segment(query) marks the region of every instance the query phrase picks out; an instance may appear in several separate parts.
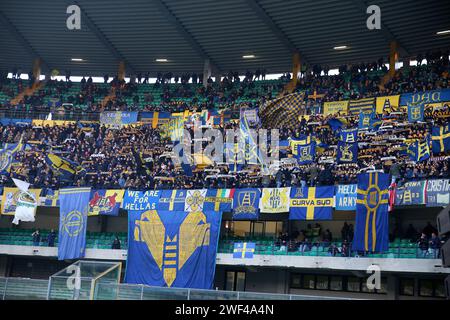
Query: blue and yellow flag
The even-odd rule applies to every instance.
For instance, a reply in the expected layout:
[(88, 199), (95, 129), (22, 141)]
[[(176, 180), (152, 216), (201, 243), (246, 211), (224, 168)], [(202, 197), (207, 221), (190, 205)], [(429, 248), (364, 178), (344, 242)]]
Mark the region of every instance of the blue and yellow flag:
[(242, 108), (240, 111), (240, 122), (239, 143), (239, 148), (243, 153), (245, 163), (250, 164), (258, 164), (262, 172), (268, 172), (268, 165), (262, 155), (258, 146), (258, 137), (253, 136), (252, 133), (251, 128), (260, 121), (258, 116), (257, 109), (248, 109)]
[(259, 204), (260, 200), (261, 192), (259, 188), (245, 188), (243, 189), (236, 189), (234, 193), (233, 206), (233, 220), (257, 220), (259, 216)]
[(83, 258), (85, 254), (87, 221), (89, 201), (91, 189), (89, 188), (65, 188), (60, 190), (60, 214), (59, 235), (58, 258), (60, 260)]
[(3, 147), (0, 151), (0, 174), (5, 174), (9, 173), (11, 169), (11, 165), (15, 162), (14, 159), (17, 152), (22, 151), (24, 147), (24, 144), (22, 143), (22, 139), (17, 143), (5, 143)]
[(349, 129), (341, 130), (339, 133), (339, 140), (345, 143), (353, 143), (357, 142), (358, 138), (358, 128), (352, 128), (354, 129)]
[(298, 145), (305, 145), (310, 144), (312, 140), (311, 137), (312, 136), (302, 135), (298, 136), (300, 137), (289, 137), (288, 139), (292, 154), (295, 156), (298, 154)]
[(254, 255), (256, 244), (253, 242), (237, 242), (239, 243), (234, 243), (233, 256), (234, 259), (252, 259)]
[(450, 150), (450, 123), (448, 123), (444, 126), (433, 126), (432, 131), (432, 152), (434, 153), (438, 153), (445, 152), (449, 150)]
[(217, 246), (221, 222), (221, 215), (213, 212), (182, 212), (150, 210), (146, 211), (129, 211), (129, 225), (127, 266), (125, 283), (142, 284), (153, 286), (170, 287), (212, 289), (215, 271)]
[(388, 249), (389, 241), (389, 226), (388, 217), (389, 195), (388, 186), (389, 188), (389, 175), (381, 173), (366, 173), (358, 175), (358, 181), (356, 213), (354, 238), (353, 240), (352, 249), (358, 251), (383, 252)]
[(118, 216), (119, 209), (123, 200), (124, 190), (112, 190), (101, 189), (97, 190), (92, 190), (90, 196), (88, 216), (101, 215)]
[(72, 180), (74, 176), (78, 174), (82, 174), (86, 172), (84, 168), (80, 165), (68, 159), (50, 153), (46, 156), (45, 161), (56, 174), (60, 176), (64, 180)]
[(240, 148), (238, 143), (227, 143), (227, 141), (224, 145), (224, 148), (226, 159), (225, 159), (230, 171), (233, 172), (241, 171), (244, 166), (244, 159), (243, 150), (238, 149)]
[(331, 220), (332, 216), (334, 200), (333, 201), (334, 191), (334, 186), (324, 186), (322, 187), (305, 187), (291, 188), (290, 212), (289, 217), (290, 220)]
[(337, 162), (340, 164), (350, 163), (354, 163), (357, 162), (358, 154), (358, 143), (346, 143), (339, 141), (337, 147)]
[(59, 207), (60, 203), (59, 198), (59, 190), (55, 190), (47, 188), (46, 190), (45, 188), (45, 193), (44, 198), (45, 196), (44, 202), (44, 206), (57, 207)]
[(231, 212), (232, 208), (233, 201), (235, 189), (208, 189), (206, 195), (204, 202), (204, 206), (203, 207), (204, 211), (225, 212)]
[(298, 144), (297, 147), (297, 153), (296, 157), (299, 165), (304, 165), (309, 164), (315, 161), (316, 153), (316, 143), (314, 140), (312, 143), (304, 145)]
[(429, 139), (427, 138), (423, 141), (419, 141), (417, 140), (412, 143), (408, 145), (407, 152), (408, 155), (412, 161), (419, 162), (424, 161), (430, 158)]
[(425, 103), (423, 99), (420, 100), (416, 102), (412, 102), (412, 101), (407, 103), (408, 121), (412, 123), (419, 121), (424, 121), (424, 105)]
[(167, 211), (184, 211), (185, 207), (186, 190), (162, 190), (158, 203), (157, 208), (158, 210)]

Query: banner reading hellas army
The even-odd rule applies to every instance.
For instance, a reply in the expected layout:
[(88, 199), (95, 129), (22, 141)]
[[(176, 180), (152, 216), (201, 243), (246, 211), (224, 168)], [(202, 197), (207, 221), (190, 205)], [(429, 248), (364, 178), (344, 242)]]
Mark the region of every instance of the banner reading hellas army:
[(145, 211), (129, 211), (129, 230), (127, 268), (125, 282), (136, 284), (143, 284), (153, 286), (191, 288), (212, 289), (216, 262), (217, 245), (221, 221), (221, 214), (216, 212), (194, 212), (149, 210)]

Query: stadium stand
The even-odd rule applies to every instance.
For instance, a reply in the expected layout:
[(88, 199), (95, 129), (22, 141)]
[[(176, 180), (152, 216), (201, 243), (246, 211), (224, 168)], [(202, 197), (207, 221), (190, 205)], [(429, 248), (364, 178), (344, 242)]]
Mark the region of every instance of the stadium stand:
[[(419, 28), (427, 19), (426, 31), (445, 24), (429, 19), (430, 4), (420, 4), (423, 13), (399, 31), (403, 13), (397, 11), (398, 21), (374, 37), (361, 36), (347, 13), (355, 8), (335, 2), (342, 22), (333, 22), (344, 35), (356, 34), (350, 44), (340, 46), (338, 32), (322, 33), (330, 22), (303, 15), (294, 3), (272, 4), (265, 0), (231, 4), (217, 4), (217, 24), (213, 24), (200, 2), (182, 5), (170, 0), (141, 3), (152, 15), (144, 26), (138, 6), (132, 1), (101, 12), (91, 3), (80, 0), (84, 26), (79, 38), (87, 42), (81, 46), (75, 30), (69, 48), (55, 48), (66, 35), (51, 18), (38, 24), (27, 6), (28, 20), (17, 18), (18, 4), (0, 5), (0, 23), (7, 31), (0, 59), (0, 300), (89, 299), (93, 300), (212, 299), (223, 300), (258, 299), (289, 300), (328, 299), (444, 299), (444, 279), (450, 272), (440, 261), (449, 234), (439, 234), (433, 223), (440, 209), (450, 204), (450, 54), (446, 37), (425, 35)], [(66, 270), (83, 265), (82, 288), (68, 286)], [(290, 20), (317, 26), (298, 37)], [(122, 32), (113, 32), (105, 22), (110, 12)], [(201, 31), (186, 8), (203, 18)], [(247, 16), (240, 23), (222, 24), (232, 17)], [(136, 15), (132, 25), (125, 27), (118, 21)], [(214, 142), (221, 142), (209, 155), (202, 152)], [(256, 55), (243, 52), (260, 42)], [(24, 54), (34, 58), (32, 65), (22, 62)], [(285, 48), (292, 57), (292, 70), (287, 72), (291, 57), (281, 54)], [(151, 29), (156, 40), (141, 39)], [(370, 271), (374, 271), (376, 286), (369, 284)], [(219, 141), (230, 133), (238, 134), (230, 140)], [(155, 56), (162, 52), (172, 53), (167, 58)], [(47, 48), (37, 38), (46, 38)], [(398, 8), (410, 6), (403, 0)], [(221, 38), (213, 32), (222, 28)], [(444, 13), (449, 4), (439, 5)], [(205, 9), (214, 2), (205, 1)]]

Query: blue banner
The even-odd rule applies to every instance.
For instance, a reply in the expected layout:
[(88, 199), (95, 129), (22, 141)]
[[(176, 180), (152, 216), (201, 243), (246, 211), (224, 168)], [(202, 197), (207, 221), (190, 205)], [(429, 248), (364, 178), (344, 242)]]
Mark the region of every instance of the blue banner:
[(140, 212), (150, 210), (156, 210), (161, 194), (164, 192), (160, 190), (134, 191), (135, 190), (126, 190), (123, 197), (122, 208), (129, 211), (138, 211)]
[(305, 165), (314, 162), (316, 154), (316, 142), (311, 142), (310, 144), (302, 145), (297, 145), (297, 153), (296, 157), (299, 165)]
[(9, 173), (11, 169), (11, 165), (15, 163), (15, 157), (17, 153), (18, 152), (22, 151), (24, 146), (21, 138), (20, 142), (16, 143), (5, 143), (0, 150), (0, 174), (5, 174)]
[(429, 138), (428, 137), (423, 141), (416, 141), (408, 145), (407, 149), (407, 153), (411, 161), (418, 162), (424, 161), (430, 158), (429, 142)]
[(291, 198), (289, 220), (331, 220), (332, 218), (333, 206), (334, 186), (325, 186), (321, 187), (307, 187), (291, 188)]
[(338, 211), (351, 211), (356, 210), (357, 187), (357, 184), (352, 184), (350, 185), (340, 185), (336, 186), (335, 209)]
[(443, 89), (439, 90), (429, 91), (425, 91), (414, 93), (408, 93), (400, 95), (400, 106), (406, 106), (411, 103), (416, 103), (422, 100), (426, 104), (436, 103), (450, 101), (450, 89)]
[(203, 207), (204, 211), (225, 212), (231, 212), (232, 208), (233, 200), (235, 189), (208, 189), (206, 195)]
[(234, 259), (251, 259), (254, 257), (255, 247), (256, 249), (256, 244), (252, 242), (241, 242), (237, 243), (234, 243), (233, 256)]
[(388, 250), (389, 240), (389, 224), (388, 219), (389, 193), (388, 189), (389, 185), (389, 175), (380, 173), (365, 173), (358, 175), (357, 204), (355, 223), (355, 230), (352, 248), (354, 250), (368, 252), (384, 252)]
[(118, 111), (109, 111), (107, 112), (102, 112), (100, 115), (100, 123), (104, 125), (107, 125), (115, 127), (119, 127), (125, 125), (136, 123), (138, 118), (138, 112)]
[(127, 266), (125, 283), (142, 284), (153, 286), (210, 289), (212, 289), (213, 285), (216, 261), (217, 246), (221, 221), (221, 215), (213, 212), (181, 212), (148, 210), (144, 212), (134, 211), (129, 211), (129, 232)]
[(426, 207), (443, 207), (447, 206), (450, 202), (450, 179), (435, 179), (433, 180), (428, 180), (426, 188)]
[(433, 126), (432, 129), (432, 152), (435, 153), (441, 153), (450, 150), (450, 123), (448, 123), (444, 126)]
[(339, 164), (346, 163), (355, 163), (357, 162), (358, 154), (358, 143), (353, 143), (349, 144), (339, 141), (338, 140), (337, 151), (337, 161)]
[(186, 190), (162, 190), (160, 196), (159, 201), (157, 207), (158, 210), (167, 211), (184, 211), (185, 207)]
[(233, 220), (257, 220), (259, 216), (259, 204), (261, 193), (259, 188), (247, 188), (243, 189), (236, 189), (234, 194), (233, 207)]
[(60, 206), (59, 195), (59, 190), (55, 190), (47, 188), (44, 192), (45, 192), (44, 197), (45, 197), (44, 202), (44, 206), (58, 207)]
[(345, 143), (353, 143), (357, 142), (358, 138), (358, 128), (353, 128), (355, 129), (351, 129), (341, 130), (339, 133), (339, 140)]
[(415, 103), (409, 102), (408, 102), (407, 106), (408, 120), (410, 123), (419, 122), (417, 121), (423, 122), (424, 120), (424, 115), (425, 105), (424, 101), (419, 101)]
[(85, 254), (87, 221), (88, 213), (88, 207), (91, 188), (65, 188), (60, 190), (59, 194), (60, 202), (60, 216), (59, 233), (58, 260), (74, 259), (83, 258)]
[(0, 124), (3, 126), (12, 125), (17, 126), (21, 126), (31, 125), (32, 123), (32, 119), (19, 119), (5, 118), (1, 118), (0, 120)]
[(395, 206), (421, 205), (425, 203), (425, 195), (426, 181), (410, 181), (405, 183), (401, 186), (396, 188), (395, 197), (395, 203), (394, 201)]

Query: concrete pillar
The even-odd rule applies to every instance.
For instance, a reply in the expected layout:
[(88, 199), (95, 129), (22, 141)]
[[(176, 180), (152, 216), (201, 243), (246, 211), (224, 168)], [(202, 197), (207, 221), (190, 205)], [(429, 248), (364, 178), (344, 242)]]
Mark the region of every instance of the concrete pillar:
[(301, 65), (301, 60), (299, 52), (295, 52), (292, 59), (293, 63), (292, 76), (292, 84), (294, 88), (297, 85), (298, 75), (300, 71)]
[(395, 64), (398, 59), (398, 53), (397, 48), (398, 46), (396, 41), (391, 41), (390, 44), (389, 66), (389, 74), (391, 77), (394, 76), (395, 72)]
[(121, 80), (119, 81), (124, 80), (125, 76), (125, 64), (122, 60), (119, 64), (118, 73), (118, 79)]
[(40, 58), (36, 58), (33, 62), (33, 70), (32, 70), (34, 78), (35, 78), (35, 83), (38, 82), (41, 74), (41, 62)]
[(203, 86), (206, 87), (207, 87), (207, 81), (208, 79), (211, 75), (212, 74), (210, 61), (209, 59), (205, 59), (203, 71)]

